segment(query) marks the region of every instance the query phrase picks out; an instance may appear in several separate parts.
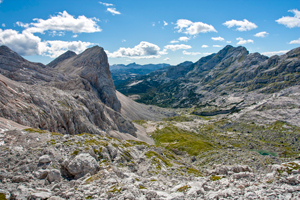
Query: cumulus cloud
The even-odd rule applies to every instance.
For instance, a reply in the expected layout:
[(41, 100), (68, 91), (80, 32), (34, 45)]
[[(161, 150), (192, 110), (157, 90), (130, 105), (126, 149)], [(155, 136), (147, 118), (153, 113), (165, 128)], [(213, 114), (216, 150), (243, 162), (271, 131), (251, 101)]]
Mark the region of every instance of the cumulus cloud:
[(202, 45), (202, 48), (208, 48), (208, 45)]
[(172, 41), (169, 42), (171, 43), (176, 43), (180, 42), (176, 40), (172, 40)]
[(69, 50), (75, 51), (76, 53), (80, 53), (93, 43), (78, 41), (74, 41), (70, 42), (57, 40), (53, 41), (43, 41), (38, 37), (29, 32), (25, 31), (21, 33), (11, 29), (4, 30), (0, 29), (0, 45), (5, 45), (18, 53), (23, 56), (40, 55), (48, 56), (54, 58), (60, 55), (66, 51)]
[(25, 31), (31, 33), (43, 33), (46, 31), (70, 31), (74, 33), (83, 33), (81, 32), (89, 33), (98, 32), (102, 31), (96, 22), (99, 21), (97, 18), (88, 18), (83, 15), (76, 18), (75, 17), (67, 13), (67, 11), (62, 11), (64, 12), (59, 12), (59, 14), (55, 16), (50, 16), (50, 18), (45, 20), (43, 19), (38, 19), (36, 18), (32, 20), (36, 22), (34, 22), (27, 24), (25, 24), (21, 22), (17, 22), (16, 24), (21, 27), (26, 28)]
[(177, 40), (186, 42), (189, 40), (190, 40), (190, 38), (184, 36), (182, 37), (181, 37)]
[(257, 25), (245, 19), (243, 21), (233, 20), (235, 19), (228, 21), (222, 24), (228, 27), (229, 28), (236, 26), (237, 26), (236, 30), (240, 31), (244, 31), (251, 30), (257, 28)]
[(288, 43), (291, 44), (300, 44), (300, 38), (296, 40), (292, 40), (291, 42)]
[(120, 12), (115, 9), (117, 8), (107, 8), (107, 11), (113, 14), (114, 15), (119, 14), (117, 15), (122, 14)]
[(224, 41), (224, 38), (223, 38), (219, 36), (220, 37), (212, 37), (211, 39), (215, 41)]
[(213, 32), (217, 32), (215, 28), (211, 25), (201, 22), (193, 22), (189, 20), (185, 19), (178, 19), (176, 23), (177, 26), (174, 28), (179, 29), (178, 32), (180, 32), (191, 35), (195, 35), (200, 33)]
[(163, 60), (168, 61), (171, 59), (167, 57)]
[(262, 38), (266, 37), (269, 33), (268, 33), (265, 31), (257, 33), (253, 36), (258, 37), (262, 37)]
[(42, 42), (42, 46), (41, 51), (42, 49), (42, 55), (52, 57), (50, 58), (55, 58), (62, 54), (68, 50), (70, 50), (75, 52), (78, 54), (80, 53), (90, 46), (94, 44), (89, 42), (75, 41), (64, 41), (56, 40), (54, 41), (48, 41)]
[(288, 50), (281, 50), (281, 51), (267, 52), (260, 53), (266, 56), (270, 57), (274, 55), (282, 55), (288, 52)]
[(230, 44), (232, 42), (230, 41), (226, 41), (226, 43)]
[(0, 5), (3, 1), (4, 0), (0, 0)]
[(5, 23), (2, 23), (2, 27), (5, 27), (6, 26)]
[(249, 43), (254, 43), (254, 41), (250, 39), (246, 40), (240, 37), (235, 39), (239, 41), (237, 44), (237, 45), (241, 45)]
[(160, 49), (157, 45), (144, 41), (142, 41), (141, 43), (132, 48), (128, 48), (122, 47), (120, 48), (116, 51), (111, 53), (107, 51), (108, 56), (112, 58), (129, 57), (137, 59), (142, 58), (158, 58), (163, 54), (167, 54), (166, 51), (160, 51)]
[(163, 21), (165, 27), (166, 26), (169, 24), (165, 21)]
[(282, 24), (289, 28), (300, 27), (300, 11), (296, 9), (291, 10), (287, 11), (290, 12), (294, 14), (294, 16), (292, 17), (288, 16), (282, 17), (277, 20), (275, 20), (277, 23)]
[(185, 55), (198, 55), (202, 53), (198, 52), (188, 52), (184, 50), (182, 53)]
[(163, 48), (167, 49), (171, 49), (170, 50), (174, 51), (182, 49), (188, 49), (193, 48), (189, 45), (181, 44), (178, 44), (174, 45), (167, 45)]
[(124, 40), (123, 38), (122, 42), (126, 42), (125, 38)]
[(213, 47), (223, 47), (220, 45), (213, 45)]
[(0, 29), (0, 45), (5, 45), (7, 46), (21, 55), (26, 56), (35, 55), (39, 55), (41, 51), (40, 48), (41, 40), (39, 37), (35, 36), (31, 33), (26, 32), (20, 33), (19, 32), (15, 30), (9, 29), (4, 30)]
[(109, 3), (99, 2), (101, 4), (105, 6), (114, 6), (114, 5)]

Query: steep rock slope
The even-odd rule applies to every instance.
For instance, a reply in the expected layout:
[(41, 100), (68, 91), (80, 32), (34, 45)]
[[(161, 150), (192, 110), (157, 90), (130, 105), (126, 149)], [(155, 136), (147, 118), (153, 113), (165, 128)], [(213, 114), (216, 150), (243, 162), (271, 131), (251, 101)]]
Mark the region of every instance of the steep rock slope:
[[(116, 96), (114, 86), (109, 71), (106, 54), (101, 47), (94, 47), (87, 50), (78, 56), (74, 55), (55, 63), (61, 68), (51, 68), (40, 64), (29, 62), (5, 46), (1, 46), (0, 49), (0, 116), (26, 126), (44, 129), (54, 132), (59, 132), (65, 134), (76, 134), (86, 132), (104, 135), (108, 134), (112, 131), (122, 132), (117, 136), (120, 138), (132, 138), (136, 137), (136, 129), (132, 123), (124, 118), (119, 112), (121, 108), (120, 103)], [(61, 62), (69, 61), (72, 65), (66, 65), (64, 69)]]
[(86, 79), (97, 91), (102, 102), (103, 102), (110, 107), (119, 112), (121, 108), (121, 105), (115, 94), (115, 89), (113, 81), (110, 74), (108, 61), (107, 56), (103, 48), (96, 46), (86, 50), (82, 53), (76, 56), (73, 56), (67, 59), (62, 60), (62, 61), (57, 63), (55, 67), (58, 71), (71, 77), (80, 77)]

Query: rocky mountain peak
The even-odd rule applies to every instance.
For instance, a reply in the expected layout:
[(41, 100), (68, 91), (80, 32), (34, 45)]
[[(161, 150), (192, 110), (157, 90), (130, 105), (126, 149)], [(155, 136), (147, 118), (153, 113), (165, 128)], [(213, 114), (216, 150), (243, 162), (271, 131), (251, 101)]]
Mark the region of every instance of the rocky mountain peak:
[(23, 58), (15, 52), (11, 50), (11, 49), (4, 45), (0, 46), (0, 56), (3, 56), (8, 57), (13, 59), (18, 60), (24, 61), (25, 59)]
[(53, 68), (57, 66), (57, 64), (67, 59), (77, 55), (75, 52), (68, 50), (68, 51), (58, 57), (47, 65), (48, 67), (52, 67)]

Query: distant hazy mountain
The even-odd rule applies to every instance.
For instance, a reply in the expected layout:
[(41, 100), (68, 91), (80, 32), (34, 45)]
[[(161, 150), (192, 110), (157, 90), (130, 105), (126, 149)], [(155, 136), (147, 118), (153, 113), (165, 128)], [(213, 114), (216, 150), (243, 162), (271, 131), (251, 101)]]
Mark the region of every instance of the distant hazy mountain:
[(124, 82), (128, 80), (129, 79), (134, 78), (141, 75), (144, 75), (156, 70), (168, 67), (171, 65), (163, 63), (161, 64), (151, 64), (141, 65), (135, 63), (135, 62), (127, 65), (119, 64), (111, 65), (110, 68), (112, 77), (115, 84), (116, 85)]

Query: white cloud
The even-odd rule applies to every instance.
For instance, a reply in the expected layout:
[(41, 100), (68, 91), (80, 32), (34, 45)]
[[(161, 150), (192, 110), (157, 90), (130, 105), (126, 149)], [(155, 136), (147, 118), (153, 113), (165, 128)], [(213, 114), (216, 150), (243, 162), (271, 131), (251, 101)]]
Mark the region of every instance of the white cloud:
[(177, 26), (174, 28), (179, 29), (178, 32), (180, 32), (191, 35), (195, 35), (200, 33), (213, 32), (217, 32), (213, 26), (211, 25), (206, 24), (202, 22), (193, 22), (189, 20), (185, 19), (178, 19), (176, 23)]
[(4, 0), (0, 0), (0, 5), (3, 1)]
[(79, 41), (75, 41), (69, 42), (56, 40), (54, 41), (44, 41), (42, 42), (40, 38), (27, 31), (24, 31), (21, 33), (11, 29), (4, 30), (0, 29), (0, 45), (5, 45), (18, 53), (23, 56), (40, 55), (48, 56), (53, 58), (58, 56), (65, 52), (65, 51), (70, 50), (75, 51), (77, 54), (84, 50), (93, 43)]
[(120, 48), (116, 51), (112, 53), (111, 53), (107, 51), (108, 56), (112, 58), (128, 57), (137, 59), (144, 58), (158, 58), (163, 54), (167, 54), (167, 52), (165, 51), (160, 51), (160, 49), (157, 45), (144, 41), (142, 41), (141, 43), (132, 48), (128, 48), (122, 47)]
[(102, 31), (96, 22), (99, 21), (97, 18), (88, 18), (82, 15), (83, 16), (78, 16), (78, 18), (74, 18), (73, 16), (69, 14), (65, 11), (61, 12), (56, 16), (50, 16), (50, 18), (45, 20), (43, 19), (36, 19), (38, 18), (33, 19), (34, 22), (29, 24), (25, 24), (21, 22), (19, 22), (15, 23), (19, 26), (26, 28), (25, 31), (31, 33), (43, 33), (46, 31), (70, 31), (74, 33), (83, 33), (81, 32), (89, 33), (98, 32)]
[(219, 45), (213, 45), (213, 47), (218, 47), (218, 48), (223, 46)]
[(226, 43), (230, 44), (232, 42), (230, 41), (226, 41)]
[(33, 35), (32, 33), (24, 32), (20, 34), (19, 32), (11, 29), (8, 29), (4, 30), (0, 29), (0, 45), (5, 45), (7, 46), (18, 53), (23, 56), (38, 55), (40, 54), (40, 47), (41, 39), (38, 37)]
[(202, 53), (198, 52), (188, 52), (184, 50), (182, 53), (185, 55), (198, 55)]
[(250, 39), (246, 40), (240, 37), (235, 39), (239, 41), (237, 44), (237, 45), (241, 45), (249, 43), (254, 43), (254, 41)]
[(181, 37), (177, 40), (186, 42), (189, 40), (190, 40), (190, 38), (184, 36), (182, 37)]
[(168, 61), (171, 59), (167, 57), (163, 60)]
[(201, 53), (204, 55), (210, 55), (214, 53), (212, 53), (206, 52), (208, 53)]
[(169, 42), (171, 43), (176, 43), (180, 42), (176, 40), (172, 40), (172, 41)]
[(49, 35), (53, 37), (56, 36), (64, 36), (65, 34), (65, 32), (61, 31), (51, 31), (50, 30)]
[(114, 5), (109, 3), (99, 2), (101, 4), (105, 6), (114, 6)]
[(262, 38), (266, 37), (269, 33), (268, 33), (265, 31), (257, 33), (253, 36), (258, 37), (262, 37)]
[(42, 42), (42, 55), (52, 57), (50, 58), (55, 58), (59, 56), (68, 50), (70, 50), (75, 52), (78, 54), (80, 53), (90, 46), (94, 44), (93, 43), (87, 42), (78, 41), (74, 41), (68, 42), (70, 41), (64, 41), (57, 40), (53, 41), (48, 41)]
[(281, 51), (267, 52), (260, 53), (266, 56), (270, 57), (274, 55), (280, 55), (284, 54), (288, 52), (288, 50), (283, 50)]
[(122, 42), (126, 42), (125, 38), (124, 40), (123, 38)]
[(220, 37), (213, 37), (210, 39), (217, 41), (224, 41), (224, 38), (223, 38), (219, 36)]
[(169, 24), (165, 21), (163, 21), (165, 27), (166, 26)]
[(234, 20), (226, 21), (226, 22), (222, 24), (226, 26), (229, 28), (236, 26), (237, 26), (237, 29), (235, 30), (241, 31), (245, 31), (257, 28), (257, 25), (253, 23), (248, 21), (249, 20), (244, 19), (243, 21)]
[(300, 44), (300, 37), (299, 39), (290, 41), (289, 44)]
[(71, 37), (76, 38), (79, 36), (76, 34), (75, 34)]
[(167, 45), (163, 48), (167, 49), (171, 49), (170, 50), (174, 51), (182, 49), (188, 49), (193, 48), (189, 45), (181, 44), (178, 44), (174, 45)]
[(5, 23), (2, 23), (2, 27), (5, 27), (6, 26)]
[(155, 26), (155, 22), (152, 22), (152, 26)]
[(294, 14), (294, 17), (287, 16), (280, 18), (277, 20), (275, 20), (277, 23), (282, 24), (289, 28), (300, 27), (300, 11), (296, 9), (291, 10), (287, 11), (290, 12)]
[(113, 14), (113, 15), (120, 14), (122, 14), (120, 12), (115, 9), (117, 8), (107, 8), (107, 11)]
[(206, 45), (202, 45), (202, 48), (208, 48), (210, 46)]

